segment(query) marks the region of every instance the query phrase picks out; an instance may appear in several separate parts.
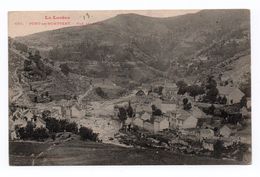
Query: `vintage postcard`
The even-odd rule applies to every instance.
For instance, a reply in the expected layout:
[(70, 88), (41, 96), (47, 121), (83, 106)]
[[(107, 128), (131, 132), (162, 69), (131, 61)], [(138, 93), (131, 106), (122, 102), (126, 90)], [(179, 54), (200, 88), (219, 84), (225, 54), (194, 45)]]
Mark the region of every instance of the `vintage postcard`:
[(251, 81), (250, 11), (241, 9), (205, 10), (176, 10), (86, 11), (10, 11), (8, 16), (9, 50), (9, 155), (10, 165), (20, 166), (59, 165), (202, 165), (251, 164)]

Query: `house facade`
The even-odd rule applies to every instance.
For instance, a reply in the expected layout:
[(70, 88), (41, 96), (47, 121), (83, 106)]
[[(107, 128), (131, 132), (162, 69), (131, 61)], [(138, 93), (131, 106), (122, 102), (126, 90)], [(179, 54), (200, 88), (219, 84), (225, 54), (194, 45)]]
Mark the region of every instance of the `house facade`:
[(228, 138), (232, 132), (232, 131), (228, 126), (224, 125), (224, 126), (220, 128), (219, 133), (219, 135), (224, 136), (222, 137)]
[(63, 106), (62, 109), (62, 117), (66, 119), (70, 119), (72, 116), (72, 112), (70, 108), (70, 106)]
[(173, 122), (169, 123), (173, 126), (171, 127), (177, 127), (182, 129), (186, 129), (193, 128), (197, 127), (198, 119), (193, 116), (193, 115), (188, 112), (184, 110), (178, 110), (176, 117), (176, 118)]
[(161, 119), (161, 117), (159, 118), (154, 120), (154, 131), (155, 133), (166, 129), (169, 129), (169, 122), (166, 118), (162, 117)]
[(144, 126), (144, 121), (145, 120), (141, 119), (141, 117), (137, 117), (133, 120), (133, 124), (138, 127), (141, 128), (145, 127)]
[(85, 112), (78, 107), (78, 106), (75, 105), (71, 107), (71, 117), (74, 118), (81, 118), (85, 116)]
[(138, 127), (153, 133), (156, 133), (165, 129), (168, 129), (170, 124), (167, 118), (168, 117), (158, 116), (153, 116), (152, 118), (150, 114), (143, 114), (143, 116), (139, 117), (137, 117), (132, 121), (133, 125), (137, 126)]
[(176, 112), (176, 104), (170, 104), (162, 103), (161, 106), (161, 111), (164, 113), (172, 112)]
[(46, 128), (46, 122), (40, 118), (39, 117), (37, 118), (36, 119), (33, 123), (35, 126), (35, 128)]
[(217, 88), (219, 92), (219, 95), (222, 97), (226, 97), (227, 101), (226, 105), (227, 104), (230, 105), (232, 104), (239, 103), (241, 99), (245, 94), (237, 88), (236, 87), (224, 86), (218, 86)]
[(160, 116), (155, 116), (153, 117), (149, 120), (144, 121), (144, 126), (143, 128), (148, 131), (155, 133), (156, 133), (165, 129), (168, 129), (169, 127), (169, 122), (166, 117)]
[(214, 131), (211, 129), (200, 129), (200, 134), (199, 135), (201, 139), (209, 139), (214, 137)]

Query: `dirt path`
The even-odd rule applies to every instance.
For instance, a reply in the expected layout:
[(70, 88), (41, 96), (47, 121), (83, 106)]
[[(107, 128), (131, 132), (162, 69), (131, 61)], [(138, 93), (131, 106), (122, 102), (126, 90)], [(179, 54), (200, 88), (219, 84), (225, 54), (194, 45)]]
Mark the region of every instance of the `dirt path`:
[[(35, 161), (44, 155), (44, 153), (48, 153), (50, 151), (54, 149), (55, 144), (52, 144), (49, 148), (44, 151), (40, 152), (32, 161), (32, 166), (35, 166)], [(43, 161), (46, 161), (46, 159), (43, 159)]]
[(14, 102), (18, 100), (23, 94), (23, 91), (22, 86), (19, 80), (18, 73), (19, 68), (16, 68), (15, 70), (15, 74), (14, 74), (16, 82), (17, 87), (14, 89), (12, 90), (17, 90), (18, 92), (12, 99), (11, 97), (11, 101)]
[(79, 95), (78, 102), (80, 104), (81, 104), (83, 99), (87, 96), (88, 96), (88, 95), (93, 89), (93, 85), (90, 85), (90, 87), (83, 95)]

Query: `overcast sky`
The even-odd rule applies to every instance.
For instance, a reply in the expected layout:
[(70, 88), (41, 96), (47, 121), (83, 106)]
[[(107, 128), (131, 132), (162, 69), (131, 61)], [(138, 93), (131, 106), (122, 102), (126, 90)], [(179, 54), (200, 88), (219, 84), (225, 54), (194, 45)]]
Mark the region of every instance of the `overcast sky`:
[[(28, 12), (22, 11), (24, 12), (9, 12), (9, 28), (8, 32), (11, 37), (23, 36), (43, 31), (57, 29), (70, 26), (84, 25), (93, 23), (107, 19), (115, 16), (119, 14), (130, 13), (134, 13), (147, 16), (156, 17), (168, 17), (182, 15), (189, 13), (195, 13), (200, 10), (146, 10), (144, 11), (49, 11), (45, 12), (41, 11)], [(68, 19), (57, 19), (57, 18), (63, 16)], [(54, 15), (56, 19), (54, 19), (53, 19)]]

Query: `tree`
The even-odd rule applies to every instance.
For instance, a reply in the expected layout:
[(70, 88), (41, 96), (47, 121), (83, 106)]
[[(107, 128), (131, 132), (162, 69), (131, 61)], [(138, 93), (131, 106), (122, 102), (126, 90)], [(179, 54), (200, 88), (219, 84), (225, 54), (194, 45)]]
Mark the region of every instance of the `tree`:
[(205, 93), (204, 89), (201, 87), (197, 85), (192, 85), (187, 87), (187, 92), (189, 92), (189, 95), (193, 97), (195, 101), (196, 96), (200, 95)]
[(128, 106), (127, 111), (128, 117), (132, 118), (133, 116), (134, 118), (134, 113), (133, 109), (131, 105), (131, 104), (130, 100)]
[(222, 97), (221, 96), (217, 96), (217, 103), (220, 103), (221, 105), (222, 101)]
[(218, 83), (214, 80), (214, 76), (209, 76), (207, 81), (206, 88), (209, 89), (216, 88), (217, 84)]
[(58, 121), (60, 128), (60, 132), (62, 132), (66, 131), (66, 128), (69, 123), (68, 120), (64, 119), (62, 119)]
[(153, 91), (154, 92), (158, 94), (158, 95), (162, 95), (162, 92), (164, 87), (160, 86), (156, 87)]
[(222, 99), (222, 104), (226, 104), (227, 103), (227, 99), (225, 95)]
[(214, 114), (215, 109), (216, 109), (214, 105), (213, 104), (209, 107), (208, 112), (210, 114)]
[(28, 60), (24, 60), (24, 71), (32, 71), (32, 61)]
[(191, 103), (189, 103), (187, 98), (184, 98), (183, 101), (183, 109), (186, 110), (190, 110), (192, 107)]
[(40, 127), (42, 128), (36, 128), (33, 132), (32, 138), (35, 140), (40, 141), (38, 140), (43, 140), (49, 138), (49, 133), (48, 135), (47, 130), (48, 129), (44, 128)]
[(64, 64), (62, 64), (60, 65), (61, 71), (64, 75), (68, 76), (69, 72), (70, 74), (70, 69), (66, 63)]
[(26, 131), (24, 127), (22, 127), (18, 129), (18, 134), (21, 140), (22, 139), (27, 139), (27, 136)]
[(217, 98), (217, 96), (219, 92), (217, 88), (216, 87), (212, 87), (212, 88), (208, 90), (206, 94), (206, 98), (212, 103), (216, 103), (215, 102)]
[(66, 132), (70, 132), (76, 134), (78, 133), (78, 127), (76, 123), (74, 122), (67, 124), (65, 128)]
[(162, 111), (159, 109), (154, 105), (152, 105), (152, 115), (155, 116), (161, 116), (162, 115)]
[(54, 118), (49, 117), (45, 119), (46, 124), (46, 128), (51, 132), (58, 133), (56, 132), (60, 132), (61, 128), (60, 129), (60, 124), (58, 120)]
[(119, 107), (119, 112), (118, 116), (121, 122), (124, 122), (127, 118), (127, 112), (123, 107)]
[(240, 101), (240, 105), (241, 109), (242, 107), (246, 107), (247, 105), (247, 101), (246, 96), (243, 96)]
[(36, 103), (38, 103), (38, 97), (36, 96), (34, 96), (33, 102)]
[(187, 89), (187, 87), (180, 87), (177, 93), (177, 94), (182, 95), (184, 95), (186, 93)]
[(42, 119), (44, 120), (48, 118), (50, 118), (51, 114), (51, 111), (47, 110), (44, 110), (42, 113)]
[(95, 87), (95, 91), (97, 94), (98, 95), (103, 98), (108, 98), (107, 94), (105, 93), (101, 87), (97, 87), (96, 89)]
[(186, 105), (188, 103), (188, 99), (186, 98), (184, 98), (183, 101), (183, 105)]
[(27, 138), (28, 138), (32, 137), (33, 133), (34, 126), (32, 122), (30, 121), (28, 121), (26, 126), (25, 129), (26, 134)]
[(224, 147), (223, 142), (221, 140), (217, 140), (215, 144), (213, 145), (214, 149), (214, 157), (219, 158), (221, 157)]
[(192, 107), (191, 103), (186, 103), (188, 104), (185, 104), (183, 109), (186, 110), (190, 110)]
[(186, 93), (187, 89), (187, 85), (184, 81), (180, 80), (182, 81), (178, 81), (176, 84), (179, 89), (177, 94), (182, 95)]
[(93, 130), (89, 128), (85, 127), (81, 127), (79, 130), (79, 134), (81, 138), (81, 140), (85, 140), (98, 141), (98, 134), (93, 132)]
[(185, 87), (188, 85), (182, 80), (179, 81), (178, 80), (176, 84), (178, 88)]
[(26, 53), (28, 50), (27, 44), (26, 46), (25, 44), (18, 42), (14, 42), (13, 44), (16, 49), (18, 50)]

